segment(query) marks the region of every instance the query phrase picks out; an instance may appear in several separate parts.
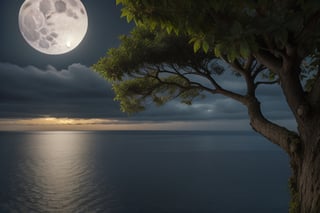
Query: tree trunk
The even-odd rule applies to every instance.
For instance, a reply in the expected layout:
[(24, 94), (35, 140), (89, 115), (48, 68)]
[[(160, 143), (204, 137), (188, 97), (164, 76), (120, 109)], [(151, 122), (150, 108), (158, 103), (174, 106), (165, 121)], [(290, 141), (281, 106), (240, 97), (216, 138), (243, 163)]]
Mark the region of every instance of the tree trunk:
[(262, 114), (260, 108), (260, 104), (256, 98), (251, 98), (246, 103), (251, 123), (253, 129), (274, 143), (278, 145), (287, 152), (291, 160), (292, 174), (290, 181), (291, 200), (290, 205), (290, 213), (320, 213), (320, 116), (313, 112), (313, 118), (306, 118), (304, 123), (300, 123), (299, 128), (299, 135), (267, 120)]
[(303, 134), (301, 137), (304, 142), (304, 147), (301, 147), (301, 153), (291, 154), (291, 164), (293, 173), (290, 180), (291, 198), (290, 209), (290, 213), (320, 213), (320, 143), (320, 131), (319, 126), (309, 128), (309, 134)]
[(283, 52), (281, 52), (281, 60), (277, 57), (267, 52), (262, 52), (257, 54), (257, 59), (280, 77), (280, 85), (287, 102), (293, 114), (298, 125), (299, 134), (291, 134), (291, 132), (284, 128), (272, 123), (264, 118), (260, 111), (260, 107), (252, 101), (247, 104), (252, 127), (258, 132), (274, 143), (278, 145), (286, 151), (290, 157), (292, 170), (292, 176), (290, 180), (291, 200), (289, 213), (320, 213), (320, 113), (319, 109), (320, 105), (320, 81), (316, 82), (312, 91), (309, 95), (304, 89), (300, 79), (300, 68), (301, 60), (305, 57), (300, 57), (298, 53), (297, 48), (288, 44)]

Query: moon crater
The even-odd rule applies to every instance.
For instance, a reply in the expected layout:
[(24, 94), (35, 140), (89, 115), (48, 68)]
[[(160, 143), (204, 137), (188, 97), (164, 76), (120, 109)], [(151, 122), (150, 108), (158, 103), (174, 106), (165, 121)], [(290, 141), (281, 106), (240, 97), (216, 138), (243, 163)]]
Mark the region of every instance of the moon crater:
[(88, 18), (85, 11), (85, 8), (80, 0), (26, 0), (20, 8), (19, 17), (19, 27), (22, 34), (27, 43), (40, 52), (53, 55), (62, 54), (70, 51), (77, 47), (83, 39), (87, 31), (88, 23)]
[(62, 13), (66, 11), (66, 3), (64, 1), (60, 0), (59, 0), (55, 2), (55, 6), (56, 10), (58, 13)]

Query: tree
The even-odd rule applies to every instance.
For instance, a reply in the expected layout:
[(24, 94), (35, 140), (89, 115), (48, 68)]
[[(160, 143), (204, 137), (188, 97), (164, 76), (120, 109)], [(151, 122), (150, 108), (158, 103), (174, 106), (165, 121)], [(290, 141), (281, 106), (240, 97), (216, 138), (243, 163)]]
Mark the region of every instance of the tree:
[[(93, 68), (111, 82), (116, 94), (116, 100), (120, 101), (122, 110), (132, 112), (143, 110), (150, 100), (160, 105), (179, 97), (183, 103), (192, 104), (193, 99), (204, 94), (220, 94), (233, 99), (246, 106), (252, 128), (257, 132), (282, 148), (289, 156), (293, 175), (290, 180), (291, 198), (290, 213), (320, 213), (320, 75), (319, 66), (320, 0), (239, 0), (235, 1), (215, 0), (162, 0), (117, 0), (117, 4), (122, 4), (122, 14), (129, 22), (133, 20), (137, 24), (129, 36), (121, 36), (121, 44), (118, 48), (109, 50), (108, 55), (100, 60)], [(268, 120), (263, 114), (256, 92), (260, 85), (269, 85), (279, 83), (297, 124), (297, 133)], [(216, 79), (224, 73), (231, 71), (245, 82), (247, 89), (245, 95), (223, 88)], [(230, 69), (222, 68), (220, 60), (229, 65)]]

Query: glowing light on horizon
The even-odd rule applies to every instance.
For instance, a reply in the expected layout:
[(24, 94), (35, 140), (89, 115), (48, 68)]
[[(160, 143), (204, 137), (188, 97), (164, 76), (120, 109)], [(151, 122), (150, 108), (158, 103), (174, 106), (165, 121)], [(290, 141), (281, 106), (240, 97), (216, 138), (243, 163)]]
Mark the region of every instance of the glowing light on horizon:
[(0, 119), (0, 130), (5, 131), (60, 131), (93, 130), (111, 130), (126, 129), (135, 124), (130, 124), (130, 122), (120, 120), (99, 118), (100, 119), (68, 118), (44, 117), (42, 118), (37, 118), (15, 119)]
[[(110, 130), (213, 130), (224, 130), (232, 125), (235, 130), (249, 130), (250, 128), (246, 119), (234, 120), (232, 122), (223, 120), (207, 121), (167, 121), (163, 122), (149, 121), (137, 121), (109, 119), (106, 118), (92, 119), (63, 118), (47, 117), (41, 118), (13, 119), (0, 119), (0, 131), (96, 131), (103, 130), (101, 131)], [(285, 121), (290, 123), (291, 121)]]
[(48, 117), (44, 117), (46, 118), (41, 118), (23, 119), (19, 120), (11, 121), (11, 123), (23, 125), (80, 125), (107, 124), (111, 124), (119, 121), (114, 120), (104, 119), (86, 119), (68, 118), (64, 118)]

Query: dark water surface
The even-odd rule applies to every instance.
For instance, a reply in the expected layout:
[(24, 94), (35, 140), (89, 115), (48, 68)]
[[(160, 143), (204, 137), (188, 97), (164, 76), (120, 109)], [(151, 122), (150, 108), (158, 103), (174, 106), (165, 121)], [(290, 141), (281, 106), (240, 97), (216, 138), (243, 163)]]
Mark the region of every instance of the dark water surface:
[(275, 146), (253, 133), (239, 132), (213, 132), (123, 131), (105, 132), (0, 132), (0, 212), (49, 212), (70, 213), (77, 212), (130, 213), (186, 213), (190, 212), (199, 213), (280, 213), (287, 212), (289, 197), (287, 183), (290, 173), (288, 159), (286, 155)]

